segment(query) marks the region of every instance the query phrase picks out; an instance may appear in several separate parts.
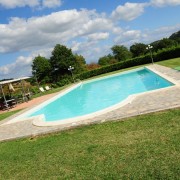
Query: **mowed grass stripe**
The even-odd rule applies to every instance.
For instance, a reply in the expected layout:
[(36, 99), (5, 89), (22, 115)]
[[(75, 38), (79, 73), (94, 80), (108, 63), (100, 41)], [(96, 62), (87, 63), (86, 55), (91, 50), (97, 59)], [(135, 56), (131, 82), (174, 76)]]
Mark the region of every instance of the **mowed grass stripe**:
[(125, 121), (103, 123), (101, 124), (88, 126), (66, 131), (56, 134), (39, 137), (8, 142), (4, 142), (0, 143), (0, 179), (178, 179), (180, 172), (180, 147), (179, 143), (180, 135), (180, 109), (175, 109), (166, 111), (133, 117)]

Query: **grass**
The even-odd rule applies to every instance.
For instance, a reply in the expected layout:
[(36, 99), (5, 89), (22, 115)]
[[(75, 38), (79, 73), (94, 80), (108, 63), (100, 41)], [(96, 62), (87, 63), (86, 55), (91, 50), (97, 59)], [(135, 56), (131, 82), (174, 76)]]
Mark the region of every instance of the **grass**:
[(117, 71), (113, 71), (108, 73), (98, 75), (84, 80), (84, 81), (89, 80), (90, 80), (102, 77), (115, 74), (118, 73), (124, 72), (125, 71), (132, 70), (138, 68), (143, 67), (149, 64), (144, 64), (146, 65), (140, 65), (127, 68), (118, 70)]
[[(180, 66), (180, 58), (173, 58), (175, 59), (171, 59), (158, 62), (155, 62), (155, 64), (157, 64), (171, 68), (173, 68), (179, 66)], [(145, 65), (140, 65), (127, 68), (118, 70), (116, 71), (111, 72), (99, 75), (88, 79), (88, 80), (97, 78), (105, 76), (110, 75), (117, 73), (118, 73), (130, 70), (142, 67), (149, 65), (151, 64), (143, 64)]]
[(52, 88), (52, 89), (47, 91), (38, 93), (33, 95), (32, 98), (35, 98), (49, 94), (56, 93), (70, 86), (71, 85), (64, 85), (66, 86), (56, 88)]
[(13, 115), (18, 112), (22, 110), (17, 110), (15, 111), (8, 112), (1, 114), (0, 115), (0, 121), (6, 119), (4, 118), (8, 118), (8, 117)]
[(88, 126), (78, 128), (51, 135), (0, 143), (0, 179), (85, 179), (179, 179), (180, 169), (180, 145), (179, 141), (180, 137), (180, 108), (171, 110), (129, 118), (127, 121), (111, 122)]
[(180, 66), (180, 57), (178, 58), (176, 58), (163, 61), (157, 62), (156, 63), (160, 65), (166, 66), (172, 68), (176, 68), (174, 67)]

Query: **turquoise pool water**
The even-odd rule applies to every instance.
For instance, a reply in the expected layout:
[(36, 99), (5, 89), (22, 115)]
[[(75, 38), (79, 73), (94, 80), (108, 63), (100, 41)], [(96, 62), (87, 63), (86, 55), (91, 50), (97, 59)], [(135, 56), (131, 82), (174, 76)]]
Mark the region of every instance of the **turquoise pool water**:
[(61, 120), (75, 117), (89, 114), (107, 108), (111, 106), (119, 103), (124, 100), (130, 95), (144, 92), (153, 90), (167, 87), (174, 85), (168, 81), (147, 69), (143, 68), (144, 69), (138, 69), (135, 71), (130, 71), (130, 72), (107, 77), (90, 82), (85, 83), (81, 85), (59, 98), (48, 104), (40, 109), (29, 115), (29, 117), (44, 114), (47, 122), (52, 121)]

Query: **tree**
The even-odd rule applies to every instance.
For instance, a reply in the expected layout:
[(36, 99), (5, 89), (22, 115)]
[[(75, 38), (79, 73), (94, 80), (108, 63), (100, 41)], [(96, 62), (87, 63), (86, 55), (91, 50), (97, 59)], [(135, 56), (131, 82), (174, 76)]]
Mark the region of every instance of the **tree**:
[(180, 31), (173, 33), (169, 38), (169, 39), (174, 40), (178, 43), (180, 43)]
[(163, 38), (163, 39), (156, 41), (152, 43), (151, 43), (153, 47), (154, 51), (156, 51), (157, 53), (157, 51), (162, 49), (165, 48), (169, 48), (173, 46), (176, 46), (177, 44), (178, 43), (174, 40), (167, 38)]
[(35, 76), (37, 78), (38, 82), (48, 82), (50, 81), (50, 77), (51, 67), (49, 60), (44, 57), (41, 57), (40, 55), (36, 57), (35, 57), (32, 64), (32, 72), (33, 76)]
[(117, 59), (119, 61), (123, 61), (132, 57), (132, 55), (130, 51), (124, 46), (123, 45), (119, 46), (120, 45), (116, 45), (111, 48), (111, 49), (113, 52), (113, 54), (116, 60)]
[(102, 56), (104, 57), (100, 57), (98, 61), (98, 64), (102, 66), (108, 65), (109, 64), (109, 60), (108, 56)]
[(146, 49), (147, 46), (145, 44), (141, 43), (136, 43), (131, 46), (130, 47), (130, 52), (131, 52), (133, 57), (136, 57), (146, 54), (147, 50)]
[(86, 63), (85, 58), (81, 55), (75, 54), (74, 57), (75, 55), (75, 59), (77, 64), (75, 68), (77, 73), (80, 73), (87, 70), (86, 65)]
[(96, 63), (92, 62), (92, 63), (85, 65), (87, 66), (87, 70), (92, 70), (100, 68), (100, 67), (101, 66)]
[(57, 44), (52, 52), (52, 56), (50, 57), (50, 61), (52, 68), (52, 76), (53, 76), (55, 80), (57, 80), (63, 76), (68, 75), (69, 73), (68, 68), (69, 66), (73, 66), (75, 68), (74, 71), (75, 73), (77, 70), (77, 68), (78, 64), (76, 60), (76, 58), (73, 54), (71, 49), (69, 49), (65, 46), (63, 45)]
[(105, 56), (99, 58), (98, 63), (99, 65), (103, 66), (113, 64), (118, 62), (114, 57), (114, 55), (113, 57), (110, 53), (109, 55)]

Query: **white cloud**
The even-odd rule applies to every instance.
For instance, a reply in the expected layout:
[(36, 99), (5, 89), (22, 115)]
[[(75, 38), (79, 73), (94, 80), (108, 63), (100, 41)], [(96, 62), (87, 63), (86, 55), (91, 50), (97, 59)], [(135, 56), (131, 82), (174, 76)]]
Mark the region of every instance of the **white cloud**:
[(17, 78), (25, 76), (30, 76), (31, 74), (32, 69), (31, 67), (33, 59), (39, 55), (44, 57), (49, 58), (51, 55), (51, 51), (52, 53), (53, 48), (48, 48), (46, 49), (41, 49), (37, 51), (32, 52), (29, 56), (20, 56), (16, 59), (14, 63), (8, 64), (0, 67), (0, 76), (2, 79), (5, 78)]
[(114, 34), (119, 34), (124, 31), (123, 30), (123, 29), (119, 27), (114, 27), (112, 31)]
[(105, 18), (99, 17), (94, 17), (92, 20), (91, 18), (84, 23), (81, 27), (78, 32), (79, 35), (86, 35), (99, 32), (100, 31), (102, 31), (111, 30), (111, 29), (113, 26), (113, 22), (110, 20)]
[(61, 0), (43, 0), (42, 2), (42, 6), (45, 7), (51, 8), (61, 6), (62, 3)]
[[(93, 11), (83, 10), (79, 11), (75, 10), (65, 10), (67, 11), (62, 11), (50, 14), (46, 16), (40, 17), (36, 17), (25, 19), (15, 17), (10, 20), (9, 24), (3, 25), (5, 24), (0, 24), (0, 37), (1, 41), (0, 48), (0, 52), (3, 53), (19, 51), (30, 51), (34, 49), (53, 46), (57, 43), (63, 44), (70, 40), (74, 38), (85, 36), (96, 33), (100, 33), (110, 30), (113, 26), (111, 21), (102, 17)], [(102, 35), (107, 36), (107, 34), (99, 34)]]
[[(91, 41), (78, 42), (74, 41), (72, 43), (71, 48), (74, 53), (80, 54), (84, 56), (86, 60), (87, 63), (96, 62), (99, 58), (100, 57), (106, 55), (110, 53), (110, 50), (111, 46), (107, 45), (105, 41), (103, 44), (103, 46), (100, 46), (99, 42), (95, 39), (91, 39)], [(105, 40), (104, 38), (103, 40)]]
[(151, 0), (151, 4), (155, 6), (161, 7), (164, 6), (175, 6), (180, 5), (180, 0)]
[(71, 47), (72, 51), (76, 53), (79, 51), (81, 44), (81, 42), (79, 42), (73, 41)]
[(115, 41), (115, 43), (123, 45), (131, 44), (140, 40), (142, 36), (142, 34), (140, 30), (124, 30), (124, 32), (122, 32), (117, 36), (116, 37), (114, 41)]
[[(166, 26), (158, 28), (153, 31), (147, 30), (149, 31), (145, 32), (147, 36), (146, 41), (150, 42), (158, 40), (164, 38), (168, 38), (171, 34), (176, 32), (179, 31), (180, 27), (180, 24), (177, 24), (173, 26)], [(143, 39), (144, 41), (146, 40), (144, 39)]]
[(39, 6), (40, 4), (39, 0), (0, 0), (0, 5), (6, 8), (12, 8), (21, 7), (28, 6), (32, 7)]
[[(89, 41), (79, 42), (73, 41), (71, 47), (72, 51), (75, 53), (81, 54), (82, 55), (90, 53), (91, 55), (92, 51), (92, 49), (97, 45), (97, 41)], [(90, 48), (91, 50), (89, 50)]]
[(146, 43), (144, 44), (150, 43), (154, 41), (159, 40), (163, 38), (167, 38), (173, 33), (178, 31), (180, 27), (180, 24), (178, 24), (174, 26), (166, 26), (158, 28), (152, 31), (153, 30), (146, 30), (142, 31), (138, 30), (123, 30), (123, 33), (122, 31), (114, 38), (114, 42), (117, 44), (126, 45), (124, 46), (129, 46), (135, 43), (139, 42)]
[(108, 38), (109, 37), (109, 33), (105, 32), (106, 33), (102, 32), (101, 33), (97, 33), (91, 34), (88, 36), (88, 40), (91, 41), (95, 41), (104, 40)]
[(31, 69), (32, 57), (25, 57), (21, 56), (19, 57), (18, 57), (16, 61), (14, 63), (5, 65), (5, 66), (0, 67), (0, 76), (3, 78), (1, 79), (6, 78), (16, 78), (26, 76), (31, 74)]
[(1, 6), (8, 9), (12, 9), (18, 7), (23, 7), (27, 6), (32, 7), (50, 8), (52, 8), (56, 7), (61, 6), (62, 3), (61, 0), (0, 0), (0, 6)]
[(121, 20), (130, 21), (136, 18), (142, 14), (143, 14), (145, 6), (147, 6), (147, 3), (132, 3), (126, 2), (128, 3), (124, 3), (126, 4), (122, 6), (122, 5), (119, 6), (112, 12), (111, 17), (116, 20)]

